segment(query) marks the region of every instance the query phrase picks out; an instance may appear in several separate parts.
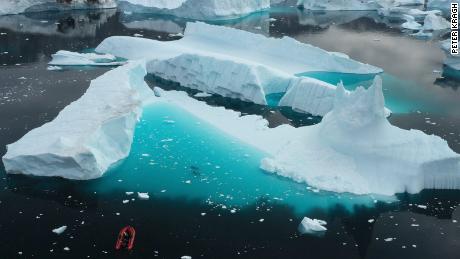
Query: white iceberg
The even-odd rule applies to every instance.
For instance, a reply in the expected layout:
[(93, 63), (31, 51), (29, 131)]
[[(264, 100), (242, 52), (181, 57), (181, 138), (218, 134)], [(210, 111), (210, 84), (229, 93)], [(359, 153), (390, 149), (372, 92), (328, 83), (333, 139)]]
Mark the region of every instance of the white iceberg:
[(114, 8), (118, 7), (115, 0), (97, 0), (95, 1), (81, 0), (61, 1), (51, 0), (2, 0), (0, 3), (0, 15), (11, 14), (16, 14), (28, 12), (50, 11), (55, 10), (85, 9), (93, 9)]
[[(166, 42), (128, 37), (111, 37), (105, 40), (96, 48), (97, 52), (110, 54), (128, 59), (142, 59), (147, 60), (147, 71), (165, 79), (177, 82), (184, 86), (202, 91), (261, 104), (267, 104), (266, 95), (273, 93), (282, 93), (299, 84), (318, 88), (327, 87), (321, 91), (330, 92), (335, 86), (313, 79), (301, 78), (294, 75), (311, 71), (324, 71), (363, 74), (374, 74), (382, 72), (381, 69), (355, 61), (342, 54), (328, 52), (313, 46), (301, 43), (291, 38), (275, 39), (235, 29), (198, 23), (188, 23), (183, 38), (179, 40)], [(317, 115), (323, 115), (330, 110), (326, 107), (331, 107), (332, 98), (324, 99), (330, 103), (318, 103), (308, 106), (304, 105), (296, 105), (299, 110)], [(312, 93), (311, 98), (317, 97)], [(235, 37), (240, 40), (234, 42)], [(283, 105), (290, 105), (287, 101)]]
[(118, 59), (114, 56), (109, 54), (85, 53), (80, 53), (68, 51), (61, 50), (56, 53), (52, 55), (52, 59), (49, 63), (49, 65), (54, 66), (86, 66), (84, 65), (91, 66), (115, 66), (122, 65), (126, 62), (115, 61)]
[(138, 192), (138, 198), (142, 200), (148, 200), (150, 198), (148, 193), (146, 193)]
[(370, 89), (359, 88), (352, 92), (346, 92), (342, 86), (338, 87), (332, 111), (325, 116), (320, 124), (309, 127), (298, 128), (297, 137), (293, 138), (271, 158), (266, 158), (261, 165), (263, 169), (288, 177), (300, 182), (305, 182), (320, 189), (339, 192), (349, 192), (358, 194), (373, 193), (387, 195), (406, 191), (410, 193), (418, 192), (424, 188), (447, 189), (460, 189), (460, 156), (451, 150), (446, 141), (436, 136), (430, 136), (418, 130), (404, 130), (393, 126), (386, 120), (381, 80), (377, 77)]
[(327, 229), (325, 226), (327, 223), (324, 221), (316, 219), (311, 219), (307, 217), (304, 217), (298, 227), (298, 231), (302, 234), (314, 234), (314, 233), (327, 231)]
[(141, 114), (143, 102), (147, 100), (153, 93), (143, 80), (145, 69), (143, 64), (131, 63), (113, 70), (92, 81), (90, 86), (84, 95), (79, 99), (63, 109), (54, 120), (38, 128), (32, 130), (16, 142), (7, 146), (7, 153), (2, 157), (6, 172), (42, 176), (58, 176), (70, 179), (84, 180), (97, 178), (103, 175), (111, 165), (124, 158), (128, 155), (130, 150), (135, 126)]
[(200, 20), (225, 19), (230, 19), (242, 17), (251, 13), (261, 11), (270, 8), (270, 0), (187, 0), (173, 0), (169, 1), (165, 0), (124, 0), (120, 2), (121, 8), (130, 12), (147, 13), (155, 13), (172, 15), (180, 17)]
[(437, 15), (433, 13), (431, 13), (426, 16), (424, 21), (423, 30), (440, 30), (449, 29), (450, 27), (450, 23), (446, 19), (441, 16)]

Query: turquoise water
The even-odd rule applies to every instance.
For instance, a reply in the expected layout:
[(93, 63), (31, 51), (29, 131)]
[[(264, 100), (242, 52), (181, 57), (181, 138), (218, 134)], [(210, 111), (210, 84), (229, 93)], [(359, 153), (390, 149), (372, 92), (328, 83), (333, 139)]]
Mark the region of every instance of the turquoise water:
[[(161, 198), (183, 198), (203, 202), (213, 206), (236, 210), (261, 200), (273, 203), (282, 203), (293, 207), (297, 213), (305, 213), (314, 208), (330, 208), (340, 205), (351, 211), (355, 205), (373, 206), (374, 202), (373, 198), (369, 196), (357, 196), (349, 194), (341, 194), (319, 191), (302, 184), (296, 183), (288, 179), (265, 173), (259, 167), (259, 162), (266, 154), (227, 136), (206, 123), (192, 116), (182, 109), (163, 103), (156, 103), (146, 107), (141, 121), (137, 126), (130, 156), (100, 180), (92, 181), (90, 192), (96, 191), (100, 194), (118, 192), (148, 192), (150, 197)], [(126, 196), (127, 200), (137, 196)]]
[[(433, 96), (421, 92), (421, 86), (420, 86), (413, 82), (401, 79), (387, 73), (380, 74), (383, 81), (383, 88), (386, 106), (394, 113), (409, 113), (417, 111), (440, 113), (444, 104), (433, 98)], [(335, 85), (342, 81), (346, 89), (353, 90), (360, 86), (369, 87), (372, 83), (375, 75), (365, 75), (329, 72), (308, 72), (300, 74), (296, 76), (305, 76), (310, 77)]]

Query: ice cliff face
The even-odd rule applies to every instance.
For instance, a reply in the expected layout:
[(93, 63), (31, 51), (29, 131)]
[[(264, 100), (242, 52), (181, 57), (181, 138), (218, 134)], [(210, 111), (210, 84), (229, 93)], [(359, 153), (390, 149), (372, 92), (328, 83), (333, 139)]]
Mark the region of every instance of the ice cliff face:
[(115, 0), (5, 0), (0, 2), (0, 15), (11, 14), (15, 14), (29, 12), (33, 12), (55, 10), (85, 9), (111, 8), (115, 8), (117, 5)]
[(202, 20), (223, 19), (229, 19), (236, 18), (266, 9), (270, 8), (270, 0), (174, 0), (170, 1), (162, 0), (124, 0), (120, 2), (122, 9), (134, 12), (149, 12), (173, 15), (180, 17)]
[(63, 109), (54, 120), (29, 132), (18, 141), (7, 146), (7, 154), (2, 158), (7, 173), (18, 173), (42, 176), (58, 176), (70, 179), (84, 180), (101, 177), (111, 165), (124, 158), (129, 154), (135, 126), (141, 114), (143, 102), (153, 94), (144, 81), (145, 69), (143, 64), (132, 63), (113, 70), (92, 81), (86, 93), (79, 99)]
[(297, 92), (299, 87), (317, 90), (304, 93), (304, 97), (309, 99), (287, 98), (282, 104), (288, 106), (295, 106), (297, 110), (319, 115), (325, 115), (332, 106), (331, 90), (335, 89), (335, 86), (309, 78), (301, 79), (294, 74), (310, 71), (325, 71), (366, 74), (380, 73), (381, 69), (352, 60), (345, 56), (328, 52), (310, 45), (301, 43), (291, 38), (275, 39), (235, 29), (198, 23), (188, 23), (183, 38), (176, 41), (165, 42), (127, 37), (112, 37), (105, 40), (98, 46), (97, 51), (129, 59), (147, 59), (147, 71), (168, 80), (175, 81), (186, 87), (252, 102), (259, 104), (267, 104), (265, 96), (272, 93)]

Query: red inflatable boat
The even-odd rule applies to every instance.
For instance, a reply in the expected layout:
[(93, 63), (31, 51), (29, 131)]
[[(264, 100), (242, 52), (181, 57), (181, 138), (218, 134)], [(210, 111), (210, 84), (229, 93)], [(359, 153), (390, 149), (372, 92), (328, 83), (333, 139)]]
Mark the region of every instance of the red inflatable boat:
[(118, 237), (115, 248), (117, 250), (123, 249), (132, 250), (133, 246), (134, 246), (135, 234), (135, 229), (131, 226), (127, 226), (120, 230)]

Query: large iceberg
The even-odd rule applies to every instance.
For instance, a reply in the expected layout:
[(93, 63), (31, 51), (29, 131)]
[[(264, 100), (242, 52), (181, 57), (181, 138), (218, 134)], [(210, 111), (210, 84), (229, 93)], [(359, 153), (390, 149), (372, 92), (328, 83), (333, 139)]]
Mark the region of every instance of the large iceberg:
[(146, 72), (142, 63), (134, 62), (115, 69), (93, 81), (84, 96), (64, 109), (55, 120), (31, 131), (18, 141), (8, 146), (8, 152), (3, 158), (7, 173), (20, 173), (47, 176), (59, 176), (72, 179), (90, 179), (102, 176), (109, 167), (128, 155), (133, 136), (133, 129), (146, 102), (165, 102), (179, 107), (230, 135), (266, 153), (268, 157), (261, 161), (261, 168), (325, 190), (363, 194), (371, 193), (389, 195), (399, 192), (417, 192), (424, 188), (454, 189), (460, 187), (460, 155), (452, 151), (444, 140), (435, 136), (430, 136), (418, 130), (404, 130), (391, 125), (386, 119), (381, 81), (378, 77), (369, 89), (360, 88), (348, 93), (340, 84), (335, 91), (333, 108), (318, 125), (296, 128), (286, 124), (275, 128), (268, 128), (268, 122), (260, 116), (251, 115), (243, 116), (238, 112), (210, 106), (188, 96), (185, 92), (167, 91), (155, 88), (152, 92), (143, 80)]
[(107, 53), (130, 60), (141, 59), (147, 60), (147, 71), (165, 79), (177, 82), (184, 86), (206, 92), (253, 102), (259, 104), (267, 104), (265, 96), (272, 93), (282, 93), (300, 85), (320, 89), (309, 94), (311, 98), (319, 97), (318, 101), (307, 105), (296, 105), (300, 110), (317, 115), (325, 115), (331, 106), (332, 98), (322, 98), (323, 93), (331, 92), (335, 86), (309, 78), (302, 78), (295, 75), (311, 71), (324, 71), (363, 74), (376, 74), (382, 72), (381, 69), (355, 61), (344, 55), (328, 52), (316, 47), (299, 42), (291, 38), (276, 39), (235, 29), (199, 23), (188, 23), (183, 38), (179, 40), (166, 42), (128, 37), (111, 37), (103, 41), (95, 50), (100, 53)]
[(236, 18), (247, 15), (251, 13), (261, 11), (270, 8), (270, 0), (122, 0), (120, 3), (120, 7), (124, 10), (132, 12), (138, 12), (166, 14), (187, 18), (202, 20), (217, 19), (229, 19)]
[(381, 79), (377, 77), (370, 89), (359, 88), (352, 92), (347, 92), (343, 87), (339, 85), (336, 92), (333, 109), (325, 116), (320, 124), (309, 127), (299, 128), (296, 135), (271, 157), (263, 160), (261, 165), (263, 169), (288, 177), (300, 182), (304, 182), (321, 189), (339, 192), (350, 192), (359, 194), (372, 193), (387, 195), (406, 191), (412, 194), (426, 188), (449, 189), (460, 189), (460, 155), (452, 151), (445, 140), (433, 135), (429, 136), (418, 130), (404, 130), (391, 125), (386, 119)]
[(56, 10), (85, 9), (91, 9), (114, 8), (118, 7), (115, 0), (48, 0), (2, 0), (0, 3), (0, 15), (11, 14), (16, 14), (28, 12), (34, 12)]
[(43, 176), (60, 176), (65, 178), (82, 180), (98, 178), (104, 174), (110, 166), (127, 156), (130, 151), (135, 126), (142, 112), (142, 106), (153, 94), (144, 81), (145, 68), (142, 63), (131, 63), (113, 70), (92, 81), (90, 86), (82, 97), (62, 110), (54, 120), (29, 132), (18, 141), (7, 146), (7, 152), (2, 159), (7, 172)]

